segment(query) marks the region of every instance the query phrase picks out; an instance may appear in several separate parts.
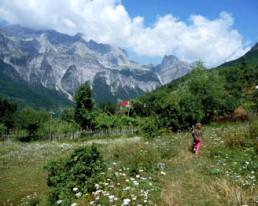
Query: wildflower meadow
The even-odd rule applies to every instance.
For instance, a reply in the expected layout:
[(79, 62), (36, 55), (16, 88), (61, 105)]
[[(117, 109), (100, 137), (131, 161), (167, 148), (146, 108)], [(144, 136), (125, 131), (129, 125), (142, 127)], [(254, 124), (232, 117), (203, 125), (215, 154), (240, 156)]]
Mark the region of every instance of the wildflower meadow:
[(250, 136), (252, 124), (244, 123), (229, 123), (221, 125), (212, 125), (203, 127), (203, 142), (198, 156), (191, 152), (192, 138), (190, 132), (166, 133), (151, 139), (138, 136), (129, 138), (125, 136), (115, 139), (105, 139), (78, 141), (63, 140), (22, 143), (14, 140), (0, 141), (0, 165), (1, 169), (0, 176), (0, 197), (1, 205), (62, 205), (81, 206), (91, 205), (95, 206), (102, 205), (213, 205), (254, 205), (258, 203), (257, 172), (258, 165), (256, 140)]

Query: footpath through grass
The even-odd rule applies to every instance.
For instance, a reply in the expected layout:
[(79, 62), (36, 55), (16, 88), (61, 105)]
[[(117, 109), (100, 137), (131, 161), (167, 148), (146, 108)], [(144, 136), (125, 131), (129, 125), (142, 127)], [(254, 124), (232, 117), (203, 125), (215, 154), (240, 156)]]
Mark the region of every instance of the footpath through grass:
[[(84, 195), (80, 198), (75, 200), (78, 205), (119, 205), (124, 199), (130, 199), (130, 205), (156, 205), (160, 206), (211, 205), (246, 205), (250, 206), (258, 204), (257, 171), (258, 167), (257, 154), (255, 150), (254, 141), (248, 137), (250, 131), (247, 123), (239, 123), (219, 126), (209, 126), (203, 128), (203, 142), (198, 156), (189, 151), (193, 140), (190, 133), (169, 134), (163, 137), (157, 137), (153, 140), (145, 140), (141, 138), (131, 138), (127, 139), (98, 141), (98, 146), (107, 163), (122, 165), (118, 168), (110, 168), (108, 182), (96, 187), (101, 187), (102, 195), (96, 196), (96, 193), (89, 195)], [(46, 185), (46, 172), (42, 167), (51, 159), (62, 156), (81, 145), (88, 145), (92, 142), (84, 142), (60, 143), (56, 142), (48, 143), (33, 143), (23, 144), (15, 142), (0, 142), (0, 162), (0, 205), (17, 205), (22, 203), (26, 205), (25, 199), (35, 198), (46, 199), (49, 191)], [(116, 175), (114, 182), (110, 174), (112, 170)], [(112, 200), (112, 204), (108, 202), (111, 196), (115, 196)], [(39, 205), (46, 205), (43, 200)]]
[[(257, 171), (258, 167), (257, 160), (257, 154), (254, 149), (254, 145), (242, 145), (238, 142), (244, 137), (242, 135), (249, 133), (249, 129), (247, 124), (236, 124), (234, 125), (227, 125), (216, 127), (207, 127), (203, 129), (204, 134), (202, 146), (198, 156), (190, 152), (191, 141), (189, 139), (189, 134), (178, 134), (173, 137), (178, 141), (175, 144), (179, 151), (175, 157), (168, 163), (169, 167), (166, 176), (161, 181), (162, 188), (160, 205), (236, 205), (258, 205)], [(246, 136), (245, 142), (248, 143), (248, 137)], [(232, 135), (236, 138), (232, 140)], [(234, 146), (230, 146), (230, 143), (234, 144)], [(229, 143), (229, 138), (231, 142)]]

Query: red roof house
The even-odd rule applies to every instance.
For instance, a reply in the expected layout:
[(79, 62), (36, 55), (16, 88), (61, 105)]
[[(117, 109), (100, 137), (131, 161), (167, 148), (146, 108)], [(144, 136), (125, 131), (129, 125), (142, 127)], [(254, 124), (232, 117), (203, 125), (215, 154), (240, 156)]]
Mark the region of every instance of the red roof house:
[(120, 107), (129, 107), (130, 105), (130, 101), (126, 100), (121, 102), (120, 103)]

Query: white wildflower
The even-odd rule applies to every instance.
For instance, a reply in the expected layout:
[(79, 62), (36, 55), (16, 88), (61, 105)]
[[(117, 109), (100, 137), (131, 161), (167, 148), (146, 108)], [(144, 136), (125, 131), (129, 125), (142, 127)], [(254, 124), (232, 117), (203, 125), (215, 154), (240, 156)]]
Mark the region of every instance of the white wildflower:
[(113, 202), (118, 200), (119, 199), (114, 196), (115, 195), (110, 195), (109, 198), (109, 202), (112, 203), (113, 203)]
[(63, 201), (64, 200), (59, 200), (55, 203), (57, 204), (61, 204)]
[(82, 192), (79, 192), (74, 195), (78, 198), (80, 198), (82, 196)]
[(126, 191), (131, 189), (129, 186), (125, 188), (124, 187), (123, 191)]
[(74, 189), (73, 187), (73, 191), (76, 191), (74, 192), (78, 191), (78, 189), (76, 186)]
[(133, 181), (134, 185), (137, 186), (140, 184), (136, 181)]
[(96, 189), (99, 189), (100, 185), (99, 184), (95, 184)]
[(128, 199), (124, 199), (123, 201), (123, 205), (129, 205), (129, 204), (131, 200), (127, 198)]

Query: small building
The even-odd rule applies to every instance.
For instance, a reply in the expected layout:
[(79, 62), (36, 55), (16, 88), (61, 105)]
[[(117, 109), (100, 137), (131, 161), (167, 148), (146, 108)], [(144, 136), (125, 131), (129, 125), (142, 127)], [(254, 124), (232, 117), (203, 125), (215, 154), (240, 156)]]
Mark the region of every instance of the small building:
[(130, 101), (126, 100), (121, 102), (120, 101), (119, 107), (120, 105), (120, 109), (126, 108), (130, 107)]

